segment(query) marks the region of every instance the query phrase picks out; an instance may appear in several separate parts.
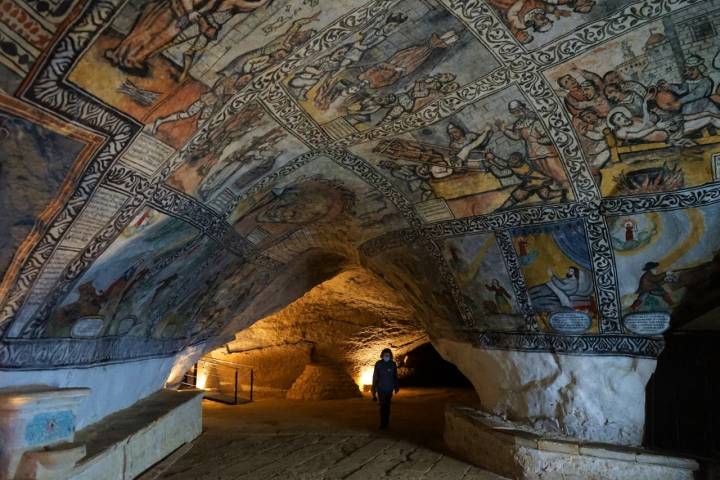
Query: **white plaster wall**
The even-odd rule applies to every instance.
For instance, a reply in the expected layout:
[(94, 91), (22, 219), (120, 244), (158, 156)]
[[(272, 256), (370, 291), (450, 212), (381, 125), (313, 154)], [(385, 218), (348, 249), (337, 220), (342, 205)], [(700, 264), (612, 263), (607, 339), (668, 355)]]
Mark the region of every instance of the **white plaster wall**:
[(614, 356), (576, 356), (547, 353), (492, 350), (479, 349), (465, 343), (446, 340), (432, 342), (443, 357), (457, 366), (473, 384), (486, 411), (529, 426), (538, 431), (565, 435), (584, 440), (638, 446), (642, 441), (645, 413), (645, 387), (656, 366), (656, 360)]
[[(174, 380), (185, 372), (202, 354), (202, 347), (192, 347), (175, 356), (122, 363), (86, 368), (73, 368), (49, 370), (17, 371), (0, 371), (0, 388), (27, 385), (48, 385), (58, 387), (86, 387), (91, 389), (91, 394), (79, 405), (76, 429), (80, 429), (116, 411), (129, 407), (134, 403), (164, 387), (168, 380)], [(171, 372), (175, 379), (169, 379)]]

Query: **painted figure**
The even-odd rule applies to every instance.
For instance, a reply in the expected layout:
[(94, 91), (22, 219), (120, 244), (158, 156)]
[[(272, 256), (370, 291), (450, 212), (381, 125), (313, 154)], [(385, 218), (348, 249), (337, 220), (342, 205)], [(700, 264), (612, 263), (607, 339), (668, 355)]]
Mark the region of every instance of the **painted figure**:
[(552, 15), (558, 18), (572, 14), (561, 6), (571, 6), (576, 13), (588, 13), (596, 3), (592, 0), (489, 0), (487, 2), (500, 12), (515, 38), (522, 43), (528, 43), (533, 40), (532, 31), (540, 33), (549, 31), (554, 26), (548, 15)]
[(580, 136), (579, 140), (588, 158), (591, 168), (596, 171), (606, 166), (611, 157), (610, 150), (605, 137), (606, 121), (598, 115), (596, 111), (592, 109), (585, 109), (572, 119), (573, 125)]
[(720, 113), (720, 108), (709, 98), (713, 93), (714, 83), (710, 77), (706, 75), (706, 68), (702, 58), (694, 54), (687, 57), (685, 63), (684, 82), (671, 84), (664, 81), (659, 82), (658, 87), (660, 90), (669, 91), (676, 95), (681, 113), (686, 116), (707, 113), (717, 114)]
[(410, 75), (422, 65), (435, 51), (449, 48), (459, 40), (458, 34), (451, 30), (440, 36), (434, 33), (425, 44), (408, 47), (397, 52), (389, 58), (367, 69), (358, 76), (358, 80), (366, 82), (373, 89), (377, 89), (395, 84), (402, 78)]
[(525, 201), (535, 195), (542, 200), (550, 201), (565, 198), (566, 191), (558, 186), (554, 180), (538, 170), (519, 152), (512, 152), (507, 160), (499, 159), (492, 150), (486, 150), (485, 155), (485, 163), (490, 171), (500, 182), (504, 186), (514, 186), (508, 199), (499, 208), (507, 208)]
[(590, 274), (572, 265), (567, 271), (564, 278), (556, 277), (550, 268), (548, 271), (549, 281), (541, 285), (530, 287), (528, 291), (533, 306), (536, 311), (547, 312), (566, 311), (573, 310), (580, 306), (587, 305), (591, 300), (593, 292), (593, 282)]
[(494, 293), (494, 300), (497, 307), (497, 311), (500, 313), (511, 313), (512, 309), (510, 302), (511, 298), (510, 294), (501, 286), (498, 279), (492, 279), (491, 283), (484, 286), (489, 290)]
[(359, 62), (366, 52), (385, 41), (390, 34), (399, 26), (405, 22), (408, 17), (404, 14), (400, 12), (391, 14), (381, 23), (377, 23), (365, 31), (360, 34), (360, 38), (351, 44), (351, 48), (346, 53), (341, 66), (345, 67)]
[(158, 118), (153, 123), (150, 129), (153, 134), (156, 134), (160, 126), (166, 123), (171, 123), (198, 116), (198, 127), (220, 110), (223, 105), (227, 102), (238, 89), (242, 87), (247, 79), (239, 75), (226, 76), (218, 79), (211, 90), (203, 94), (187, 108)]
[(447, 129), (449, 140), (448, 146), (450, 153), (449, 163), (451, 167), (464, 168), (472, 164), (479, 165), (484, 150), (487, 146), (492, 136), (492, 128), (488, 126), (480, 133), (469, 131), (453, 123), (449, 123)]
[(508, 105), (509, 112), (517, 118), (511, 128), (507, 128), (504, 122), (498, 120), (498, 128), (503, 132), (505, 136), (513, 140), (521, 140), (525, 142), (528, 160), (537, 166), (538, 170), (554, 180), (559, 185), (567, 184), (566, 176), (556, 148), (545, 132), (543, 125), (537, 117), (522, 101), (512, 100)]
[(634, 240), (635, 238), (636, 226), (632, 221), (628, 220), (624, 225), (625, 229), (625, 240), (626, 242), (630, 242)]
[(346, 54), (352, 48), (348, 45), (337, 48), (329, 54), (324, 56), (317, 60), (312, 64), (306, 66), (290, 80), (289, 85), (295, 92), (297, 96), (300, 100), (307, 100), (307, 96), (310, 90), (326, 77), (335, 73), (341, 68), (341, 64)]
[(430, 167), (426, 165), (401, 165), (394, 161), (382, 160), (378, 166), (389, 171), (390, 175), (405, 182), (408, 189), (411, 193), (420, 192), (420, 201), (425, 201), (434, 198), (435, 194), (430, 182), (433, 177), (430, 171)]
[(458, 90), (461, 86), (455, 81), (456, 75), (449, 73), (440, 73), (432, 75), (426, 75), (419, 78), (414, 82), (413, 86), (394, 95), (396, 101), (383, 118), (378, 125), (395, 121), (404, 114), (413, 112), (421, 108), (429, 103), (436, 98), (443, 96)]
[[(228, 76), (234, 73), (245, 74), (251, 68), (257, 73), (266, 69), (275, 64), (280, 60), (291, 54), (294, 50), (307, 41), (316, 33), (316, 29), (301, 29), (306, 25), (317, 20), (319, 12), (310, 17), (300, 18), (294, 21), (288, 28), (284, 34), (278, 36), (266, 44), (262, 47), (251, 50), (240, 55), (228, 63), (220, 72), (223, 76)], [(248, 67), (248, 65), (256, 65), (254, 67)]]
[(181, 78), (185, 76), (191, 67), (195, 56), (203, 51), (208, 43), (216, 39), (223, 25), (238, 13), (250, 13), (269, 4), (272, 0), (153, 0), (148, 2), (129, 33), (116, 47), (106, 50), (105, 56), (113, 65), (132, 74), (145, 76), (148, 72), (148, 60), (153, 56), (170, 48), (187, 42), (191, 45), (184, 55), (183, 71)]
[(674, 303), (669, 293), (665, 289), (663, 284), (667, 283), (668, 276), (668, 272), (658, 272), (656, 268), (660, 265), (656, 262), (647, 262), (643, 268), (643, 273), (639, 280), (639, 284), (636, 292), (638, 296), (630, 307), (631, 310), (635, 311), (646, 301), (651, 298), (656, 297), (662, 298), (668, 306), (672, 306)]

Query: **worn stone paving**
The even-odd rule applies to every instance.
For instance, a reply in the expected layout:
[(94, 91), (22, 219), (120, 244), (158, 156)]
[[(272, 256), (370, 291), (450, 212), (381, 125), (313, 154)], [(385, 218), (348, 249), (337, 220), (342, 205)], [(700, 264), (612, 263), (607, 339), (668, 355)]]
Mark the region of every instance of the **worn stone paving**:
[(442, 447), (442, 413), (445, 403), (453, 398), (453, 393), (433, 393), (416, 391), (402, 393), (395, 403), (395, 420), (390, 432), (374, 430), (376, 406), (368, 399), (304, 402), (281, 400), (263, 400), (246, 405), (226, 406), (205, 401), (204, 412), (205, 429), (188, 453), (155, 477), (167, 480), (215, 480), (282, 479), (327, 480), (334, 479), (361, 480), (373, 478), (459, 480), (503, 480), (497, 476), (454, 458)]
[(408, 442), (369, 434), (332, 434), (324, 435), (302, 434), (249, 434), (210, 453), (204, 448), (200, 459), (199, 450), (192, 451), (158, 478), (178, 480), (185, 479), (223, 480), (238, 479), (335, 479), (362, 480), (371, 478), (414, 479), (481, 480), (501, 480), (502, 478), (463, 462)]

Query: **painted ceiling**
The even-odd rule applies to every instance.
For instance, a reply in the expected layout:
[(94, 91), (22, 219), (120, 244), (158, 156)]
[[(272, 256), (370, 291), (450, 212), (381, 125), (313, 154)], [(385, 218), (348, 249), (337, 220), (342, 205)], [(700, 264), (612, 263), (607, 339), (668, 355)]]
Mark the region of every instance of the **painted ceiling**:
[(267, 0), (1, 0), (0, 5), (0, 263), (0, 367), (33, 368), (99, 363), (170, 354), (192, 345), (212, 345), (296, 299), (315, 285), (358, 264), (376, 274), (409, 302), (432, 337), (451, 337), (480, 347), (579, 354), (658, 355), (666, 328), (690, 328), (719, 306), (720, 182), (720, 3), (713, 1), (651, 0), (377, 0), (373, 1)]

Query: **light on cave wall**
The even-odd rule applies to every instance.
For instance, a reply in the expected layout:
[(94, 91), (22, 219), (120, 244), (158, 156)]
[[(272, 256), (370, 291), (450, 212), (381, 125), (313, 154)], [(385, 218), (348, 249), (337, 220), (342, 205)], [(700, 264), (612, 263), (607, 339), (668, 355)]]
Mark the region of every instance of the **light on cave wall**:
[(196, 384), (196, 388), (201, 389), (205, 389), (207, 384), (207, 379), (208, 375), (207, 370), (199, 365), (198, 364), (197, 373)]
[(373, 366), (366, 366), (361, 369), (360, 375), (357, 381), (358, 386), (363, 390), (367, 391), (372, 384), (374, 368)]

